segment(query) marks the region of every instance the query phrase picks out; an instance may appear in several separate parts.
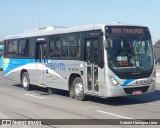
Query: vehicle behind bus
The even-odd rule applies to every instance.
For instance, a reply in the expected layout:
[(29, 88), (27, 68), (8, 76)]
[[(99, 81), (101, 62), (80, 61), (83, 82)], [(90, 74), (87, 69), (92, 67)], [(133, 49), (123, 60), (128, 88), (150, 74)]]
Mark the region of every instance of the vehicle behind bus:
[(0, 70), (3, 70), (3, 50), (4, 46), (2, 45), (0, 45)]
[(8, 78), (22, 83), (23, 89), (30, 90), (35, 85), (42, 87), (47, 87), (52, 93), (56, 89), (68, 90), (70, 96), (78, 100), (83, 100), (86, 95), (90, 95), (107, 98), (108, 97), (115, 97), (133, 95), (138, 95), (155, 91), (155, 68), (151, 36), (148, 28), (142, 26), (120, 25), (98, 25), (93, 25), (71, 28), (64, 28), (49, 30), (41, 30), (34, 32), (13, 36), (8, 36), (4, 42), (5, 46), (4, 51), (4, 75)]

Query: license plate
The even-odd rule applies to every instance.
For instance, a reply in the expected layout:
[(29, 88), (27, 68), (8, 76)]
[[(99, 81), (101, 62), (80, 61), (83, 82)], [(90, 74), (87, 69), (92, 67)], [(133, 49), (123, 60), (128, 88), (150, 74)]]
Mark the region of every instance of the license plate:
[(134, 95), (138, 95), (142, 94), (142, 91), (140, 90), (136, 90), (138, 91), (133, 91), (132, 95), (133, 94)]

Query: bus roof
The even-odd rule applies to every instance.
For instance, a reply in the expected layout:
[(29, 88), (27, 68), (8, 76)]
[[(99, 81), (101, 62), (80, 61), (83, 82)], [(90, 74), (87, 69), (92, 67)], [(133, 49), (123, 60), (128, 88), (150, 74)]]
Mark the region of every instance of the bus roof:
[(132, 25), (124, 24), (117, 22), (119, 23), (109, 24), (111, 25), (107, 24), (109, 25), (105, 24), (94, 24), (83, 26), (68, 27), (56, 26), (44, 28), (38, 29), (40, 30), (35, 30), (27, 31), (21, 34), (15, 35), (6, 36), (6, 40), (9, 39), (13, 39), (24, 38), (28, 37), (43, 36), (48, 35), (61, 34), (66, 33), (79, 32), (84, 31), (97, 30), (101, 29), (101, 30), (105, 29), (105, 26), (133, 26), (144, 27), (146, 26)]

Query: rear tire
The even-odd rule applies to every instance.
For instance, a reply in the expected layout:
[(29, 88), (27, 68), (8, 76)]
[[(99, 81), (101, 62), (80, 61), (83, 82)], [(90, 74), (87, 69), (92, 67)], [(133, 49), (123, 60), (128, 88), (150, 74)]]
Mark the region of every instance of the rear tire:
[(30, 83), (29, 76), (27, 72), (24, 72), (22, 75), (22, 86), (26, 91), (27, 89), (27, 91), (32, 89), (32, 85), (30, 85)]
[(69, 96), (70, 98), (74, 98), (74, 94), (73, 87), (73, 82), (69, 89)]
[(71, 87), (70, 93), (73, 94), (70, 96), (73, 96), (76, 100), (80, 100), (80, 101), (84, 100), (85, 97), (84, 88), (83, 82), (81, 78), (77, 77), (78, 78), (75, 78)]

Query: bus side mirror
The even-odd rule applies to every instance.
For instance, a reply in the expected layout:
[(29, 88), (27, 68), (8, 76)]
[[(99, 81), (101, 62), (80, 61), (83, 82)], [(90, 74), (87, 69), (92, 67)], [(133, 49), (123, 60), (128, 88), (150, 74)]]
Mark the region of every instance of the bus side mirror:
[(105, 49), (107, 50), (109, 47), (109, 40), (105, 40), (104, 45), (105, 43)]

